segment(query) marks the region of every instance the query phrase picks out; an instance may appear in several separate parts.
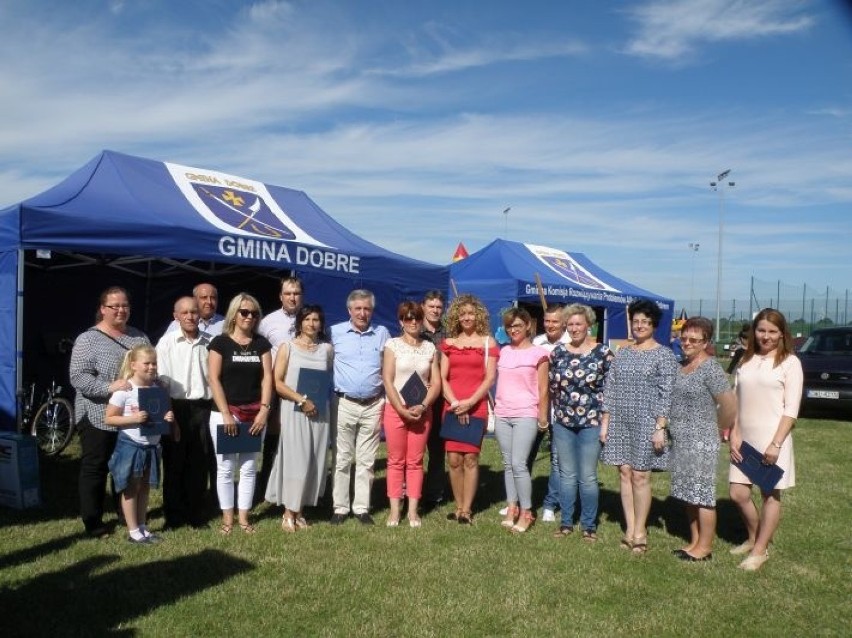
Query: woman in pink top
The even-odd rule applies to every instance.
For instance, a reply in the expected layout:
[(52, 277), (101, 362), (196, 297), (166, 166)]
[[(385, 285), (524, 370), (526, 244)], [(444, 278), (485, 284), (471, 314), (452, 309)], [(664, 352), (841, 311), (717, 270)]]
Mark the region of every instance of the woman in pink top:
[(736, 371), (736, 388), (738, 400), (738, 416), (730, 435), (731, 461), (742, 462), (740, 447), (745, 440), (763, 454), (763, 463), (776, 464), (784, 470), (784, 474), (771, 493), (762, 493), (763, 505), (759, 512), (752, 499), (751, 482), (733, 463), (730, 468), (730, 496), (739, 509), (748, 532), (748, 540), (730, 551), (734, 554), (749, 554), (738, 567), (747, 571), (756, 571), (768, 560), (768, 546), (780, 521), (781, 507), (781, 490), (795, 486), (795, 472), (792, 433), (798, 414), (803, 386), (803, 374), (800, 361), (793, 353), (793, 342), (785, 317), (777, 310), (769, 308), (760, 311), (754, 319), (746, 350)]
[(549, 370), (549, 351), (543, 347), (531, 345), (530, 335), (532, 322), (529, 313), (522, 309), (511, 309), (503, 314), (503, 324), (512, 342), (500, 351), (495, 408), (496, 424), (496, 436), (501, 449), (508, 506), (506, 517), (501, 524), (517, 533), (525, 532), (534, 520), (531, 503), (532, 489), (531, 477), (526, 461), (539, 429), (546, 430), (548, 426), (549, 406), (548, 374)]

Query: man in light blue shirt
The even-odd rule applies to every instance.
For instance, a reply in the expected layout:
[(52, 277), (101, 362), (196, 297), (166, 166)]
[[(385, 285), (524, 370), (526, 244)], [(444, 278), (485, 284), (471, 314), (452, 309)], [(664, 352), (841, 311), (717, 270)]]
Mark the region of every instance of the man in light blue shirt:
[[(370, 493), (374, 475), (375, 460), (380, 438), (381, 416), (385, 405), (381, 372), (383, 347), (389, 336), (387, 329), (371, 323), (376, 298), (370, 291), (359, 289), (349, 293), (347, 304), (350, 320), (331, 326), (331, 339), (334, 350), (334, 396), (332, 406), (333, 419), (336, 423), (336, 440), (333, 493), (334, 512), (330, 524), (337, 525), (344, 523), (351, 510), (361, 524), (373, 526), (374, 522), (370, 514)], [(354, 496), (350, 504), (350, 471), (354, 460), (355, 465)]]

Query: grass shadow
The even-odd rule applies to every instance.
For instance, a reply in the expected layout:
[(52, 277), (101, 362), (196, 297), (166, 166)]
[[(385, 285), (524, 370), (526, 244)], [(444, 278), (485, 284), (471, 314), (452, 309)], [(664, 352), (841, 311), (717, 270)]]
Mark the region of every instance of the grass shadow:
[(168, 560), (154, 560), (144, 564), (104, 571), (105, 567), (118, 561), (118, 556), (96, 556), (76, 563), (64, 569), (37, 576), (20, 587), (0, 589), (0, 596), (4, 602), (4, 636), (62, 635), (127, 636), (136, 634), (135, 630), (121, 627), (136, 618), (143, 617), (161, 606), (172, 604), (177, 600), (221, 584), (228, 579), (254, 568), (252, 564), (219, 551), (205, 550), (195, 554)]

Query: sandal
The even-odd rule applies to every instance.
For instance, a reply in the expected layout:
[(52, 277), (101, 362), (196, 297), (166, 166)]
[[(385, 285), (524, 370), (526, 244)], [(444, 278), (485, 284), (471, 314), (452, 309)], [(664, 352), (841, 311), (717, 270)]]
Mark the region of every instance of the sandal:
[(299, 516), (295, 519), (294, 523), (297, 530), (302, 530), (306, 529), (310, 527), (310, 525), (303, 516)]
[(623, 549), (632, 550), (633, 546), (632, 538), (625, 536), (620, 540), (619, 547)]
[(587, 542), (593, 543), (597, 541), (598, 539), (597, 535), (595, 530), (583, 530), (582, 535), (582, 539)]
[(285, 515), (282, 517), (281, 526), (283, 531), (289, 533), (294, 533), (296, 530), (296, 526), (294, 518), (290, 516)]
[(457, 516), (457, 523), (464, 525), (472, 525), (472, 512), (460, 512)]
[(574, 530), (574, 528), (570, 526), (560, 526), (558, 531), (553, 533), (553, 537), (558, 539), (560, 538), (564, 538), (572, 534)]
[(524, 533), (533, 525), (535, 518), (531, 510), (523, 510), (518, 520), (511, 528), (511, 532), (516, 533)]
[(257, 530), (251, 523), (241, 524), (240, 522), (239, 526), (242, 531), (246, 534), (256, 534)]
[(449, 521), (458, 521), (459, 518), (463, 512), (461, 510), (457, 510), (454, 512), (450, 512), (452, 513), (447, 514), (446, 519)]
[(501, 521), (501, 525), (504, 527), (510, 528), (514, 526), (518, 519), (520, 512), (519, 508), (517, 504), (512, 504), (507, 507), (505, 518)]
[(220, 534), (226, 536), (231, 534), (233, 526), (232, 524), (227, 524), (223, 523), (220, 527), (219, 530)]
[(631, 550), (633, 554), (638, 555), (643, 555), (648, 551), (647, 536), (644, 536), (634, 540)]

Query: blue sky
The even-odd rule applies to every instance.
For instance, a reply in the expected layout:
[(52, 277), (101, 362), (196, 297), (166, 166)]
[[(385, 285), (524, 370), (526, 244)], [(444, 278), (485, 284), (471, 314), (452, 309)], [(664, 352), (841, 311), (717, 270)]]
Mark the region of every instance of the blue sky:
[(580, 252), (614, 274), (685, 304), (691, 297), (715, 300), (719, 198), (708, 183), (726, 168), (737, 185), (725, 192), (723, 299), (748, 299), (750, 277), (842, 293), (852, 285), (852, 10), (840, 0), (640, 0), (635, 2), (306, 0), (302, 1), (168, 0), (5, 0), (1, 3), (0, 168), (5, 206), (44, 190), (105, 148), (225, 172), (303, 190), (336, 219), (375, 244), (430, 262), (447, 263), (460, 240), (472, 253), (498, 236)]

